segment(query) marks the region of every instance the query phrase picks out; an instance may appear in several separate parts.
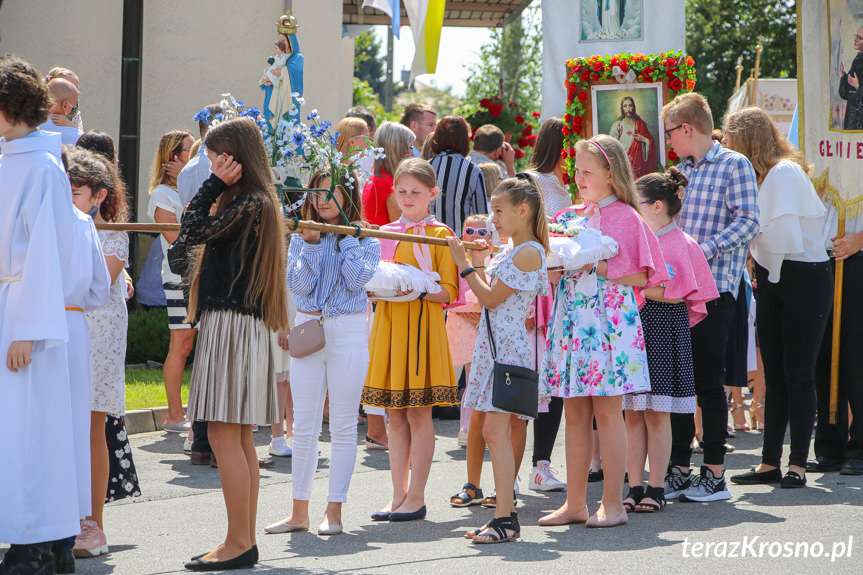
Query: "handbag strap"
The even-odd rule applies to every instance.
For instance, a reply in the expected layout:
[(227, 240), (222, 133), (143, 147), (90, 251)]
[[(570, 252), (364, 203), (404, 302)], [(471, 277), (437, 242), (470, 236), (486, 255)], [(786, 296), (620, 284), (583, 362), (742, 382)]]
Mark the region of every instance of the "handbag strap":
[(496, 347), (490, 324), (490, 316), (487, 308), (484, 308), (484, 312), (486, 321), (486, 325), (490, 346), (491, 353), (493, 361), (496, 361)]
[(337, 286), (339, 281), (339, 276), (337, 278), (330, 296), (327, 306), (324, 311), (321, 317), (320, 324), (323, 325), (327, 316), (327, 314), (331, 306)]

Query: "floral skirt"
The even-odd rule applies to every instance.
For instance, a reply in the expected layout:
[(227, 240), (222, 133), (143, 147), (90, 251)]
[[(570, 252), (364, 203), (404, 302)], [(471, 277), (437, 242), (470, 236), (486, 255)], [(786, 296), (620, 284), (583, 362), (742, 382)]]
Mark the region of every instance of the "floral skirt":
[(141, 495), (137, 474), (132, 455), (131, 445), (128, 439), (123, 417), (115, 417), (109, 414), (106, 419), (106, 435), (109, 457), (109, 479), (105, 502), (111, 502), (130, 497), (140, 497)]
[(542, 361), (539, 382), (541, 396), (566, 398), (598, 396), (613, 396), (650, 391), (650, 384), (643, 329), (633, 288), (599, 277), (592, 277), (583, 271), (574, 275), (561, 278), (549, 327), (547, 348)]

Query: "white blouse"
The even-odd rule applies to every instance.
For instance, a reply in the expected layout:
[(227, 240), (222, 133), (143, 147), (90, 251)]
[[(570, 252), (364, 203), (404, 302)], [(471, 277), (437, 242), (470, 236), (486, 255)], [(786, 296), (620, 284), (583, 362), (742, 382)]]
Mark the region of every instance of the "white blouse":
[(751, 253), (756, 262), (768, 270), (768, 280), (772, 283), (780, 282), (781, 263), (785, 260), (804, 262), (822, 262), (828, 259), (825, 247), (825, 219), (827, 211), (806, 172), (795, 162), (783, 160), (771, 169), (760, 186), (757, 200), (759, 212), (760, 231), (751, 244)]
[(553, 173), (539, 173), (535, 171), (528, 171), (527, 173), (532, 177), (539, 188), (543, 196), (545, 207), (545, 215), (548, 217), (553, 217), (562, 210), (572, 205), (572, 199), (567, 188), (562, 185), (557, 176)]

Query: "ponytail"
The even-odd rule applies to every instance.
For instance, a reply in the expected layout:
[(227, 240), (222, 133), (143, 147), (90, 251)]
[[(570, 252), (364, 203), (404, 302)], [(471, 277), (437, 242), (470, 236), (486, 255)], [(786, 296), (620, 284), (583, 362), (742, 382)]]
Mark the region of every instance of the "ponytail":
[(536, 239), (549, 254), (549, 241), (547, 221), (545, 215), (544, 200), (538, 187), (528, 175), (520, 174), (515, 177), (504, 179), (492, 193), (492, 197), (501, 195), (505, 195), (513, 205), (527, 204), (530, 209), (531, 228)]

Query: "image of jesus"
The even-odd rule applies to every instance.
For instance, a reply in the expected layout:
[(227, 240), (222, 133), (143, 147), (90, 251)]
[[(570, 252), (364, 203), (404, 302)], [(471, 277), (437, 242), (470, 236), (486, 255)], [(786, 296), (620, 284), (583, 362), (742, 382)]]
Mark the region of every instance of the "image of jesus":
[(635, 178), (656, 171), (657, 165), (657, 155), (655, 140), (649, 130), (647, 123), (637, 114), (635, 101), (631, 96), (624, 96), (620, 102), (620, 116), (612, 125), (609, 134), (619, 140), (627, 152)]

